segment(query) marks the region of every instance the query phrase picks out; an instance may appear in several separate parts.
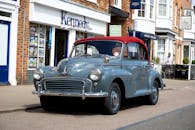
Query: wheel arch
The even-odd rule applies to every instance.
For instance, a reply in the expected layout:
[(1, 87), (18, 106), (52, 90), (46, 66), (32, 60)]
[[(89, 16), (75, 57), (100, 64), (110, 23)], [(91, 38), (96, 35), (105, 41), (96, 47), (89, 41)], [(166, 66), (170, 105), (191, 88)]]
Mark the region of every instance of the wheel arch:
[(161, 82), (159, 78), (156, 77), (154, 80), (155, 81), (157, 81), (159, 88), (162, 88), (163, 87)]
[(118, 84), (121, 91), (121, 98), (122, 104), (125, 99), (125, 88), (123, 80), (119, 78), (116, 78), (112, 81), (115, 82)]

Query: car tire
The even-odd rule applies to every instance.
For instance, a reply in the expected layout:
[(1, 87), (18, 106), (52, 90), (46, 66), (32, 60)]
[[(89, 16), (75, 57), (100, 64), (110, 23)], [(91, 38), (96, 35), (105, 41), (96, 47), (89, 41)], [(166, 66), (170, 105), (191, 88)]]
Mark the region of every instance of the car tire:
[(159, 85), (157, 81), (155, 80), (153, 84), (154, 89), (155, 87), (155, 92), (148, 96), (147, 101), (148, 99), (148, 103), (149, 105), (153, 105), (157, 104), (159, 96)]
[(52, 110), (51, 109), (51, 104), (49, 100), (49, 97), (47, 96), (40, 96), (40, 101), (42, 108), (46, 111)]
[(121, 105), (121, 91), (118, 84), (114, 82), (114, 83), (111, 84), (110, 89), (109, 87), (108, 98), (107, 96), (104, 100), (104, 113), (110, 115), (116, 114), (119, 110)]

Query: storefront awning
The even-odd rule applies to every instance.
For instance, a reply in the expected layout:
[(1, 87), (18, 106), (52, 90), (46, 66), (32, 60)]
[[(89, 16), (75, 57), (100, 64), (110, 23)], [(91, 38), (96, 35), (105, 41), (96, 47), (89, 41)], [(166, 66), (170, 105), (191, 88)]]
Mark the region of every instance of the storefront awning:
[(111, 6), (109, 6), (109, 12), (112, 16), (116, 16), (124, 18), (128, 18), (129, 17), (129, 13), (122, 10), (118, 8)]
[[(157, 40), (160, 38), (156, 35), (152, 34), (138, 31), (136, 31), (135, 34), (136, 37), (143, 39), (150, 39)], [(133, 36), (133, 30), (129, 30), (129, 36)]]

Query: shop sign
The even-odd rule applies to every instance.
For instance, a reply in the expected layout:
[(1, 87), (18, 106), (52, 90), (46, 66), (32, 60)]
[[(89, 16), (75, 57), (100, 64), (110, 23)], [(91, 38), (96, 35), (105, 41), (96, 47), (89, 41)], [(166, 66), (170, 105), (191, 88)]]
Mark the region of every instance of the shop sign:
[(110, 26), (109, 31), (109, 35), (112, 36), (121, 36), (122, 34), (121, 35), (122, 30), (122, 26), (120, 25), (110, 25), (109, 28)]
[(130, 9), (141, 9), (141, 0), (131, 0), (130, 5)]
[(87, 30), (91, 30), (89, 26), (89, 22), (90, 23), (86, 18), (85, 16), (81, 17), (80, 17), (73, 15), (67, 14), (67, 12), (63, 11), (61, 11), (61, 25), (69, 26), (70, 27), (74, 28)]

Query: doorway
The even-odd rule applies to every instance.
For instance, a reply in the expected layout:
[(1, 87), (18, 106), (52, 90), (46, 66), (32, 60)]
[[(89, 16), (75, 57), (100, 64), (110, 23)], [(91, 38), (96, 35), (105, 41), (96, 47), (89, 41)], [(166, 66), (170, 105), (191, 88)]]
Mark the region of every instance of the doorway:
[(10, 22), (2, 21), (0, 21), (0, 32), (2, 32), (4, 33), (1, 33), (0, 38), (0, 85), (1, 83), (3, 84), (7, 84), (8, 82), (9, 65), (9, 41), (10, 35), (9, 37), (10, 29)]
[(61, 59), (67, 58), (67, 48), (68, 38), (67, 40), (68, 36), (68, 31), (64, 30), (56, 29), (55, 36), (55, 60), (54, 65), (56, 66)]

